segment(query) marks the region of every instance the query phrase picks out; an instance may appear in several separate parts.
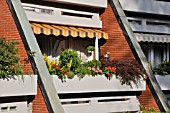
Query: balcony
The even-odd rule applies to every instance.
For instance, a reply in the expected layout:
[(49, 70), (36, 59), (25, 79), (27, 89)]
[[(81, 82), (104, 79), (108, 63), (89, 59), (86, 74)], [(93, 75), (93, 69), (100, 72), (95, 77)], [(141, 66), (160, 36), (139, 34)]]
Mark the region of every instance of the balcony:
[(121, 85), (120, 80), (113, 76), (110, 80), (108, 79), (103, 75), (99, 75), (94, 77), (90, 76), (85, 76), (85, 77), (81, 79), (76, 76), (72, 79), (67, 79), (66, 82), (62, 82), (59, 78), (58, 80), (58, 76), (53, 75), (53, 82), (56, 88), (58, 93), (60, 94), (67, 93), (82, 93), (91, 92), (110, 92), (133, 91), (140, 91), (145, 90), (146, 84), (147, 83), (143, 80), (139, 81), (137, 85), (133, 83), (131, 88), (129, 85)]
[(2, 80), (4, 79), (0, 79), (0, 97), (5, 97), (20, 96), (35, 95), (37, 94), (37, 76), (35, 75), (19, 75), (21, 76), (16, 76), (13, 78), (9, 78), (9, 80), (6, 79)]

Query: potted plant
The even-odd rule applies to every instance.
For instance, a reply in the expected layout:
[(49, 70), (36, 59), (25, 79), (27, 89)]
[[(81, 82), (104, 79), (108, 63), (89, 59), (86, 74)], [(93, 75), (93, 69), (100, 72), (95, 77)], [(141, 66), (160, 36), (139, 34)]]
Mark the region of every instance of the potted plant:
[(0, 97), (14, 96), (25, 95), (34, 95), (36, 94), (37, 82), (37, 76), (33, 75), (27, 76), (23, 75), (23, 67), (21, 64), (19, 56), (17, 55), (18, 53), (18, 49), (14, 47), (19, 43), (15, 41), (6, 41), (5, 38), (0, 38), (0, 75)]
[(86, 49), (89, 53), (93, 53), (91, 52), (95, 50), (95, 47), (93, 46), (87, 46)]
[(170, 86), (169, 88), (170, 82), (169, 83), (170, 75), (170, 62), (165, 61), (161, 62), (158, 66), (159, 67), (154, 68), (153, 71), (154, 74), (162, 90), (170, 90)]
[[(105, 66), (105, 68), (101, 70), (101, 62), (96, 60), (90, 61), (89, 61), (85, 63), (78, 64), (78, 66), (72, 66), (75, 67), (71, 69), (73, 61), (72, 59), (71, 63), (69, 59), (66, 60), (67, 56), (70, 56), (68, 50), (64, 51), (63, 52), (62, 57), (60, 56), (63, 60), (60, 59), (57, 63), (57, 61), (52, 61), (50, 62), (47, 57), (46, 55), (45, 59), (46, 63), (52, 65), (50, 66), (46, 66), (51, 68), (51, 70), (56, 70), (58, 71), (53, 71), (53, 81), (54, 85), (59, 93), (71, 93), (90, 92), (105, 92), (110, 91), (114, 92), (125, 91), (140, 91), (145, 90), (145, 81), (143, 81), (142, 77), (140, 78), (137, 77), (139, 76), (130, 77), (128, 82), (128, 78), (124, 77), (123, 79), (122, 75), (123, 76), (120, 72), (120, 77), (117, 76), (116, 73), (117, 68), (111, 65), (109, 66)], [(137, 78), (139, 79), (136, 81), (133, 79)], [(76, 56), (76, 60), (78, 59), (77, 55), (73, 55)], [(129, 73), (127, 70), (124, 74)], [(75, 52), (72, 53), (71, 51), (71, 55)], [(102, 62), (102, 66), (104, 66), (103, 64)], [(64, 61), (64, 63), (61, 62)]]

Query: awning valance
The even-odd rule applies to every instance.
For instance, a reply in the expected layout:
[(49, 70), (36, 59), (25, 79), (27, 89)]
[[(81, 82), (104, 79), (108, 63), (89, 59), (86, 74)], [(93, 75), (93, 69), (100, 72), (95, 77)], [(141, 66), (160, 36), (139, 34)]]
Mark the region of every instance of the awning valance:
[(138, 42), (151, 42), (164, 43), (170, 43), (170, 35), (165, 35), (151, 34), (150, 34), (136, 33), (135, 32), (136, 39), (137, 37)]
[(77, 37), (86, 38), (84, 37), (92, 38), (97, 37), (98, 39), (103, 38), (108, 39), (108, 34), (100, 30), (96, 29), (82, 28), (78, 27), (74, 27), (62, 26), (49, 24), (37, 23), (30, 23), (34, 33), (37, 34), (42, 34), (40, 33), (47, 35), (52, 35), (50, 34), (57, 36), (61, 35), (66, 37), (67, 36)]

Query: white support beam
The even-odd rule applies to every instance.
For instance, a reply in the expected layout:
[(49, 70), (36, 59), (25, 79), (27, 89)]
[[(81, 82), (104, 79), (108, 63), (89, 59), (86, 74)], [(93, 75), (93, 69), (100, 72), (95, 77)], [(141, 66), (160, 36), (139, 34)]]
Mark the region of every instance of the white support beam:
[(95, 59), (98, 60), (99, 60), (99, 49), (98, 42), (98, 38), (95, 38)]

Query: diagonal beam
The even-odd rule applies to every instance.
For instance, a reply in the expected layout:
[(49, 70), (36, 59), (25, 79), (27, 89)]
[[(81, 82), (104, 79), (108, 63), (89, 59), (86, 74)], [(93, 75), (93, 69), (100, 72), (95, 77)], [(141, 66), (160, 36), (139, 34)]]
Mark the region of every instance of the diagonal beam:
[(149, 76), (147, 82), (148, 85), (155, 99), (155, 100), (161, 111), (166, 112), (168, 112), (169, 105), (167, 100), (160, 87), (150, 67), (147, 62), (146, 58), (138, 42), (137, 41), (135, 36), (130, 26), (122, 8), (120, 4), (119, 0), (109, 0), (110, 3), (113, 11), (114, 12), (120, 26), (128, 43), (129, 44), (131, 49), (133, 53), (136, 58), (144, 68), (146, 72)]
[(7, 0), (7, 2), (12, 14), (17, 27), (23, 42), (26, 49), (31, 51), (36, 52), (35, 57), (33, 57), (33, 61), (31, 63), (35, 74), (38, 74), (38, 82), (40, 87), (45, 101), (49, 112), (52, 113), (64, 113), (64, 112), (56, 90), (52, 81), (52, 76), (50, 76), (48, 70), (44, 61), (43, 56), (40, 50), (37, 42), (33, 32), (31, 28), (28, 20), (25, 13), (20, 0)]

